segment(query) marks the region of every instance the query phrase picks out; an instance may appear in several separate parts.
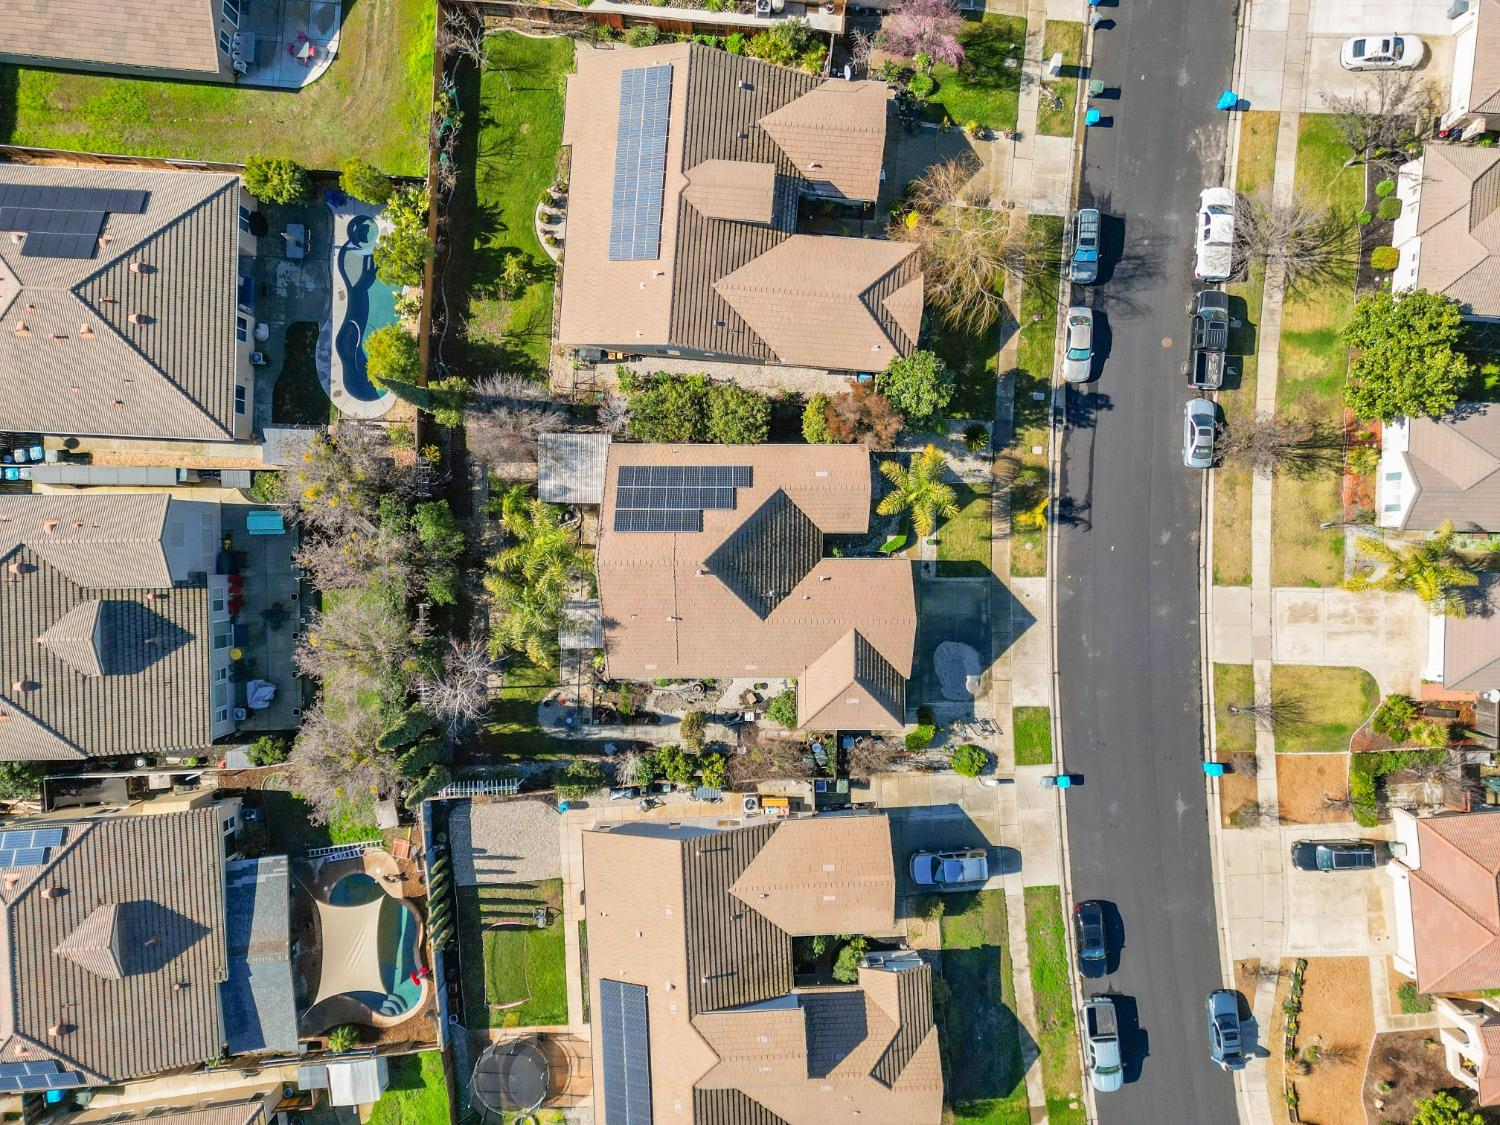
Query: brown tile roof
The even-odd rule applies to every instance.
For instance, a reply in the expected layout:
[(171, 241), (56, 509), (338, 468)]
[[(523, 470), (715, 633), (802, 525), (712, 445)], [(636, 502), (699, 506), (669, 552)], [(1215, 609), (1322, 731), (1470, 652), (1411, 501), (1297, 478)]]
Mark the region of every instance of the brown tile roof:
[[(770, 297), (750, 302), (753, 320), (714, 284), (770, 253), (794, 234), (798, 194), (841, 190), (869, 200), (878, 193), (887, 97), (881, 84), (822, 80), (804, 73), (697, 45), (676, 44), (635, 50), (580, 51), (568, 87), (564, 142), (571, 145), (568, 254), (564, 262), (559, 338), (563, 344), (603, 346), (623, 351), (680, 349), (727, 358), (862, 370), (884, 367), (892, 349), (910, 351), (919, 324), (921, 291), (914, 260), (901, 266), (868, 249), (869, 240), (816, 238), (817, 251), (800, 249), (774, 262), (793, 267), (809, 254), (838, 286), (826, 315), (852, 319), (820, 349), (818, 333), (777, 331)], [(660, 254), (654, 261), (609, 261), (608, 254), (620, 73), (628, 68), (671, 65), (672, 75)], [(870, 351), (882, 332), (888, 349), (883, 356)], [(811, 293), (809, 306), (824, 298)]]
[(1477, 1075), (1479, 1086), (1478, 1092), (1480, 1105), (1500, 1105), (1500, 1018), (1492, 1015), (1478, 1028), (1478, 1037), (1484, 1050), (1484, 1064)]
[(1483, 574), (1477, 593), (1489, 607), (1488, 612), (1474, 612), (1462, 618), (1448, 617), (1443, 624), (1443, 685), (1450, 690), (1480, 692), (1500, 688), (1500, 576)]
[(1430, 143), (1424, 149), (1423, 174), (1417, 226), (1421, 241), (1417, 286), (1446, 294), (1463, 305), (1466, 313), (1479, 316), (1500, 315), (1500, 258), (1500, 151), (1464, 145)]
[(1417, 987), (1425, 993), (1444, 993), (1500, 987), (1500, 851), (1500, 817), (1485, 812), (1420, 819), (1417, 823), (1420, 866), (1410, 877)]
[(1418, 492), (1402, 526), (1408, 529), (1431, 530), (1450, 520), (1460, 529), (1500, 529), (1500, 434), (1500, 404), (1465, 404), (1459, 411), (1441, 418), (1410, 418), (1407, 460)]
[[(749, 446), (613, 444), (609, 449), (597, 569), (608, 668), (612, 677), (647, 679), (677, 675), (716, 676), (801, 676), (853, 629), (902, 679), (911, 675), (915, 637), (915, 597), (911, 565), (901, 560), (823, 558), (822, 535), (867, 531), (872, 485), (867, 451), (854, 446)], [(752, 468), (753, 485), (737, 490), (734, 510), (705, 510), (702, 532), (664, 533), (615, 532), (614, 521), (620, 468), (629, 465), (742, 465)], [(871, 670), (865, 678), (884, 684)]]
[[(188, 812), (99, 818), (85, 822), (47, 822), (66, 831), (62, 845), (51, 850), (45, 865), (5, 873), (0, 892), (0, 1061), (55, 1059), (66, 1069), (82, 1072), (86, 1084), (110, 1083), (201, 1063), (219, 1054), (223, 1043), (218, 986), (226, 975), (221, 849), (218, 816), (211, 808)], [(118, 955), (119, 973), (109, 970), (110, 949)]]
[(4, 20), (0, 20), (0, 57), (66, 68), (71, 65), (90, 64), (136, 70), (165, 70), (219, 76), (227, 62), (217, 48), (218, 0), (7, 0)]
[(1500, 0), (1478, 0), (1476, 18), (1474, 55), (1468, 102), (1470, 113), (1489, 114), (1500, 111)]
[[(647, 989), (651, 1102), (655, 1118), (693, 1125), (825, 1125), (830, 1116), (857, 1113), (866, 1121), (936, 1125), (941, 1113), (942, 1080), (932, 1015), (930, 970), (925, 966), (897, 972), (862, 968), (858, 987), (794, 990), (791, 972), (791, 934), (866, 932), (886, 935), (894, 926), (894, 878), (888, 823), (878, 815), (810, 818), (715, 828), (641, 823), (583, 834), (584, 872), (596, 1042), (601, 1040), (598, 981), (615, 979)], [(607, 1099), (599, 1098), (595, 1109), (609, 1125)]]
[(802, 729), (825, 730), (893, 729), (905, 724), (905, 680), (856, 630), (852, 630), (807, 668), (799, 683), (798, 702), (799, 706), (798, 725)]
[[(31, 432), (214, 441), (234, 438), (236, 357), (239, 178), (222, 174), (0, 164), (0, 184), (46, 185), (147, 191), (143, 214), (109, 213), (102, 237), (108, 239), (92, 259), (27, 257), (9, 236), (0, 237), (0, 373), (0, 417), (10, 429)], [(132, 271), (132, 263), (146, 264), (148, 271)]]

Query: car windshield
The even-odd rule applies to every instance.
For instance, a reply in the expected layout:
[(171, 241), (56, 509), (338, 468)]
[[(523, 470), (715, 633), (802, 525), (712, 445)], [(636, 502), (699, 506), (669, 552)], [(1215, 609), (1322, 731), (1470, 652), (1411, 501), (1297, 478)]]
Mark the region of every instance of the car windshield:
[(1088, 348), (1070, 347), (1067, 351), (1067, 359), (1071, 361), (1080, 361), (1090, 359), (1090, 351)]
[(1404, 39), (1397, 38), (1391, 41), (1390, 52), (1393, 58), (1398, 60), (1402, 58), (1404, 53)]
[(1355, 57), (1363, 57), (1366, 53), (1367, 41), (1364, 39), (1355, 39), (1351, 46), (1351, 54)]
[(1120, 1064), (1108, 1066), (1096, 1066), (1094, 1069), (1096, 1074), (1101, 1075), (1112, 1075), (1120, 1072), (1122, 1068)]

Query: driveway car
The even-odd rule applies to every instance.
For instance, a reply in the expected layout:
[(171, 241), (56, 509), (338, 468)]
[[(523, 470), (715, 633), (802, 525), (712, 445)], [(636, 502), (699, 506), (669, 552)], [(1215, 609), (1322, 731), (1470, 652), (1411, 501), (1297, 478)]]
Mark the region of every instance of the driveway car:
[(910, 876), (917, 885), (942, 890), (956, 889), (984, 882), (988, 877), (988, 854), (985, 848), (940, 852), (919, 852), (913, 855), (910, 862)]
[(1380, 848), (1376, 843), (1357, 840), (1330, 840), (1324, 841), (1302, 840), (1291, 845), (1291, 859), (1294, 867), (1303, 871), (1333, 872), (1353, 870), (1373, 870), (1380, 864)]
[(1080, 974), (1087, 977), (1102, 975), (1106, 964), (1107, 952), (1105, 917), (1102, 904), (1096, 900), (1089, 900), (1075, 905), (1074, 917), (1075, 943), (1078, 953)]
[(1235, 212), (1235, 193), (1226, 187), (1205, 188), (1200, 194), (1195, 249), (1195, 277), (1201, 280), (1214, 282), (1227, 281), (1232, 273)]
[(1101, 219), (1100, 212), (1093, 208), (1083, 208), (1074, 213), (1070, 228), (1069, 280), (1077, 284), (1093, 284), (1098, 276)]
[(1183, 459), (1185, 466), (1191, 469), (1206, 470), (1212, 468), (1214, 460), (1214, 443), (1217, 423), (1214, 402), (1203, 398), (1192, 398), (1186, 403), (1184, 411), (1184, 432)]
[(1386, 35), (1369, 35), (1355, 37), (1345, 41), (1340, 50), (1340, 63), (1346, 70), (1357, 71), (1384, 69), (1413, 69), (1420, 65), (1425, 55), (1425, 46), (1422, 40), (1412, 35), (1393, 33)]
[(1226, 1071), (1242, 1069), (1247, 1061), (1241, 1052), (1242, 1043), (1238, 996), (1234, 991), (1220, 989), (1209, 993), (1206, 999), (1206, 1009), (1212, 1061)]
[(1090, 377), (1092, 364), (1093, 318), (1092, 311), (1087, 307), (1075, 306), (1067, 309), (1066, 326), (1066, 347), (1062, 369), (1063, 380), (1073, 383), (1086, 382)]

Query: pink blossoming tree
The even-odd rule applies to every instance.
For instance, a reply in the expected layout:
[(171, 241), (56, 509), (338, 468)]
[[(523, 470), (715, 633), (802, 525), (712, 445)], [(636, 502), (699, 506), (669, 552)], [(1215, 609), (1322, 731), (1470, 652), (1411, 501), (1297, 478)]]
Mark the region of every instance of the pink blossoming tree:
[(964, 50), (958, 38), (962, 22), (956, 7), (950, 0), (904, 0), (899, 9), (884, 22), (881, 34), (881, 47), (894, 54), (909, 57), (925, 54), (935, 61), (956, 67), (964, 58)]

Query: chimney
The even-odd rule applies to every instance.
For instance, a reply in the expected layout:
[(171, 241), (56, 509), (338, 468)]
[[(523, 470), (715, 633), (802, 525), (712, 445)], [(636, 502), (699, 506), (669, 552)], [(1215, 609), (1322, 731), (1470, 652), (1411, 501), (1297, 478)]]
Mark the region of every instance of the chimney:
[(43, 898), (49, 900), (54, 900), (64, 897), (66, 893), (65, 889), (56, 885), (49, 885), (43, 889), (41, 893)]
[(55, 1038), (63, 1036), (68, 1034), (75, 1030), (74, 1025), (59, 1020), (48, 1028), (48, 1035)]
[(154, 267), (144, 261), (134, 260), (129, 265), (130, 272), (140, 275), (148, 275), (155, 272)]
[(45, 534), (53, 534), (61, 521), (55, 518), (51, 518), (43, 521), (42, 528)]
[(118, 409), (123, 408), (124, 404), (122, 400), (116, 398), (112, 404), (114, 408)]
[(31, 330), (25, 321), (18, 321), (14, 330), (16, 336), (21, 337), (31, 335)]
[(89, 339), (95, 338), (96, 334), (90, 325), (86, 324), (80, 325), (79, 334), (82, 338)]
[(154, 323), (154, 319), (149, 314), (139, 311), (131, 313), (128, 318), (131, 324), (139, 326), (144, 326)]

